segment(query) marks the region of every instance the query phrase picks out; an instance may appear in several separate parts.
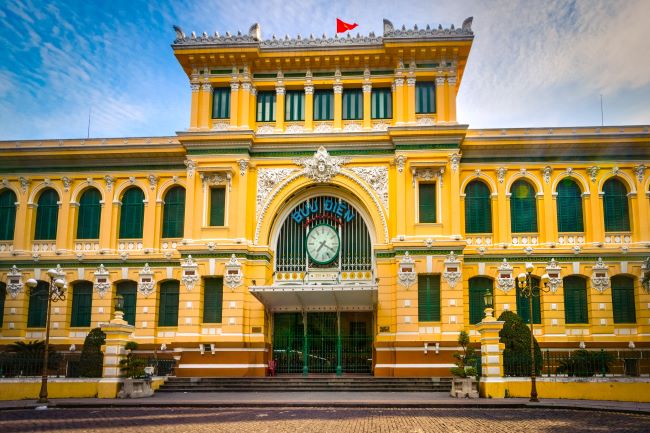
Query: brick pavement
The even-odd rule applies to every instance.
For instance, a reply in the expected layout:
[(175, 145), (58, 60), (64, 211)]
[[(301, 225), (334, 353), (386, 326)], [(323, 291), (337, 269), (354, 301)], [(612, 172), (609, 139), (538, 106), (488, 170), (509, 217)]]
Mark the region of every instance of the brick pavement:
[(539, 409), (467, 408), (457, 409), (435, 408), (431, 409), (325, 408), (185, 408), (124, 407), (120, 408), (51, 409), (41, 411), (29, 410), (0, 411), (0, 431), (16, 433), (39, 431), (63, 433), (70, 432), (110, 432), (130, 429), (140, 433), (203, 432), (306, 433), (317, 432), (336, 433), (391, 432), (420, 433), (505, 432), (509, 433), (556, 432), (560, 431), (583, 432), (640, 432), (647, 433), (650, 429), (650, 415), (558, 409)]

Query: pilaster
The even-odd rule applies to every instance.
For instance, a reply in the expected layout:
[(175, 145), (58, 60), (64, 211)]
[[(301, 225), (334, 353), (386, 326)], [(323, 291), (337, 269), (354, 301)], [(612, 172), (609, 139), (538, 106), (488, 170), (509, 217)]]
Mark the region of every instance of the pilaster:
[(230, 85), (231, 89), (230, 104), (230, 128), (236, 128), (238, 124), (239, 96), (239, 92), (240, 84), (236, 80), (238, 79), (234, 75)]
[(444, 76), (439, 76), (435, 78), (436, 88), (436, 103), (437, 123), (444, 123), (447, 121), (446, 104), (446, 93), (445, 80)]
[(206, 82), (201, 85), (201, 90), (200, 95), (201, 101), (200, 110), (201, 114), (199, 117), (200, 121), (199, 128), (204, 129), (209, 129), (213, 126), (211, 125), (212, 117), (212, 85), (208, 82)]
[(405, 107), (406, 111), (406, 122), (410, 124), (416, 123), (416, 116), (415, 95), (415, 91), (416, 79), (414, 75), (408, 77), (406, 81), (407, 85), (406, 90), (406, 103)]
[(334, 130), (342, 130), (342, 102), (343, 84), (334, 84), (333, 88), (334, 98), (334, 117), (333, 126)]
[(284, 132), (285, 108), (285, 88), (282, 81), (279, 81), (276, 85), (276, 123), (275, 128), (277, 132)]
[(395, 90), (394, 91), (395, 102), (394, 107), (393, 116), (396, 125), (403, 124), (405, 119), (404, 115), (405, 115), (404, 109), (405, 103), (404, 78), (397, 76), (394, 81)]
[(447, 101), (448, 110), (446, 116), (447, 122), (457, 124), (456, 109), (457, 85), (457, 80), (456, 76), (451, 76), (447, 78), (447, 93), (448, 103)]
[(190, 129), (194, 129), (198, 128), (199, 122), (199, 113), (200, 97), (199, 99), (200, 91), (200, 84), (196, 83), (191, 83), (190, 88), (191, 86), (191, 106), (190, 125)]
[(306, 84), (304, 88), (305, 92), (305, 115), (304, 128), (307, 132), (313, 130), (313, 100), (314, 86), (310, 84)]
[(249, 123), (250, 115), (250, 95), (251, 85), (250, 81), (244, 81), (241, 85), (239, 96), (240, 98), (238, 120), (239, 118), (239, 126), (242, 128), (249, 129), (250, 127)]
[(372, 86), (369, 82), (362, 85), (363, 93), (363, 129), (371, 129), (372, 127), (371, 117), (372, 109), (371, 102)]

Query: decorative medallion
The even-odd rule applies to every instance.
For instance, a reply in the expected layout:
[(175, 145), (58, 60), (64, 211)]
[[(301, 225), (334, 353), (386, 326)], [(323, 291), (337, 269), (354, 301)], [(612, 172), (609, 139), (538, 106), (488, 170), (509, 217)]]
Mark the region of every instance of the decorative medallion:
[(647, 167), (643, 164), (641, 164), (634, 167), (633, 170), (636, 176), (639, 183), (642, 183), (644, 178), (645, 172)]
[(402, 173), (404, 169), (405, 163), (407, 159), (407, 157), (405, 155), (401, 154), (402, 155), (397, 155), (395, 158), (395, 163), (397, 167), (398, 171), (398, 172)]
[(597, 176), (600, 169), (600, 167), (596, 166), (592, 166), (587, 169), (587, 172), (592, 182), (596, 182)]
[(379, 166), (372, 167), (353, 167), (349, 169), (369, 184), (380, 199), (387, 210), (388, 208), (388, 171), (387, 167)]
[(109, 273), (106, 269), (103, 264), (101, 264), (94, 273), (95, 279), (94, 288), (97, 292), (102, 299), (106, 292), (110, 290), (111, 284), (109, 277)]
[(200, 177), (203, 185), (204, 190), (211, 186), (227, 184), (229, 192), (231, 189), (231, 183), (232, 177), (229, 172), (214, 172), (210, 173), (200, 173)]
[(112, 187), (115, 181), (115, 178), (109, 175), (103, 176), (106, 183), (106, 187), (109, 192), (112, 190)]
[(546, 272), (549, 277), (549, 281), (547, 286), (553, 294), (556, 292), (558, 288), (562, 286), (561, 268), (553, 257), (546, 267)]
[(407, 289), (411, 287), (416, 281), (415, 262), (411, 257), (408, 251), (406, 251), (404, 256), (399, 263), (398, 278), (398, 283)]
[(546, 184), (548, 184), (550, 181), (553, 168), (549, 166), (545, 166), (543, 170), (543, 178)]
[(453, 153), (449, 158), (451, 163), (451, 167), (454, 172), (458, 169), (461, 157), (461, 155), (457, 153)]
[(181, 279), (184, 284), (189, 291), (191, 291), (199, 280), (198, 270), (198, 266), (197, 262), (193, 260), (191, 255), (189, 255), (185, 260), (181, 260), (182, 275)]
[(192, 160), (188, 159), (184, 161), (184, 163), (187, 169), (187, 174), (188, 178), (192, 178), (196, 168), (196, 162)]
[(140, 279), (137, 288), (139, 293), (141, 293), (145, 298), (149, 296), (154, 290), (155, 286), (154, 273), (151, 269), (147, 262), (139, 273)]
[(20, 178), (19, 176), (19, 182), (23, 193), (26, 193), (29, 185), (30, 184), (30, 180), (26, 178), (21, 176)]
[(245, 176), (249, 166), (249, 160), (244, 159), (240, 159), (238, 162), (240, 172), (240, 176)]
[(504, 167), (500, 167), (496, 169), (497, 178), (500, 184), (504, 182), (507, 171), (508, 170)]
[(610, 285), (610, 278), (608, 272), (608, 267), (603, 261), (601, 257), (599, 257), (596, 263), (592, 268), (592, 273), (591, 280), (593, 288), (600, 293), (603, 293)]
[(505, 257), (502, 262), (497, 271), (497, 278), (496, 284), (497, 288), (505, 293), (507, 293), (515, 287), (515, 279), (513, 275), (513, 267), (508, 263)]
[(224, 283), (233, 290), (240, 286), (243, 280), (242, 266), (235, 255), (236, 254), (232, 254), (231, 258), (227, 264), (226, 262), (225, 268)]
[(442, 275), (443, 280), (447, 282), (448, 286), (453, 289), (458, 283), (462, 279), (461, 266), (461, 261), (457, 257), (454, 251), (450, 251), (446, 258), (444, 262), (445, 269)]
[(61, 178), (61, 180), (64, 186), (64, 191), (67, 192), (71, 189), (70, 188), (72, 182), (70, 178), (66, 176), (65, 176)]
[(14, 300), (23, 288), (22, 275), (21, 271), (14, 265), (7, 274), (7, 281), (6, 290)]
[(350, 158), (331, 156), (322, 145), (315, 153), (313, 157), (296, 159), (295, 164), (303, 166), (303, 175), (316, 182), (323, 183), (328, 182), (341, 171), (341, 166), (347, 162)]
[(148, 176), (148, 180), (150, 185), (151, 190), (154, 190), (158, 181), (159, 177), (153, 174), (149, 174)]

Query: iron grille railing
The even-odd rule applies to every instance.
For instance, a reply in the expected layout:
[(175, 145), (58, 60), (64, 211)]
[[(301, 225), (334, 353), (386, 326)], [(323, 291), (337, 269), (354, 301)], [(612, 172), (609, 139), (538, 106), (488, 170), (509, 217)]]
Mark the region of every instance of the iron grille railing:
[(154, 376), (167, 376), (174, 375), (174, 369), (176, 365), (176, 360), (171, 358), (158, 358), (154, 356), (150, 355), (142, 354), (136, 354), (135, 357), (139, 359), (144, 359), (147, 367), (149, 366), (154, 367)]
[[(43, 362), (43, 354), (38, 352), (32, 353), (24, 353), (4, 352), (0, 354), (0, 377), (10, 378), (11, 377), (40, 377), (42, 374)], [(48, 375), (59, 377), (68, 377), (70, 378), (79, 377), (79, 360), (80, 354), (76, 353), (71, 353), (51, 352), (48, 361)]]

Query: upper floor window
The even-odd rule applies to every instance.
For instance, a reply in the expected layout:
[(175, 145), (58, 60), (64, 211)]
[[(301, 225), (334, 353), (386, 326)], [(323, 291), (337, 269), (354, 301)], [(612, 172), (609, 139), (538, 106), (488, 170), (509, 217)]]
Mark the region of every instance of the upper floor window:
[(418, 275), (418, 317), (420, 322), (435, 321), (440, 321), (440, 275)]
[(465, 229), (466, 233), (492, 233), (491, 206), (491, 196), (490, 191), (487, 185), (480, 181), (476, 180), (469, 183), (465, 189)]
[(52, 240), (56, 239), (59, 205), (58, 206), (59, 197), (56, 191), (52, 189), (48, 189), (42, 192), (38, 200), (38, 205), (36, 215), (36, 222), (34, 240)]
[(221, 323), (222, 321), (223, 284), (223, 278), (204, 278), (203, 317), (203, 323)]
[(215, 119), (225, 119), (230, 117), (230, 101), (231, 89), (228, 87), (217, 87), (213, 89), (213, 95), (212, 118)]
[(392, 118), (392, 93), (390, 88), (373, 88), (371, 95), (371, 118), (376, 119), (383, 119)]
[(91, 323), (92, 299), (92, 294), (93, 284), (88, 281), (81, 281), (74, 284), (72, 290), (72, 304), (71, 327), (89, 327)]
[(225, 226), (225, 187), (214, 187), (210, 189), (210, 203), (209, 226)]
[(257, 122), (275, 122), (276, 118), (276, 91), (261, 91), (257, 93), (257, 116), (256, 118)]
[(343, 105), (342, 110), (342, 119), (347, 120), (358, 120), (363, 119), (363, 113), (364, 109), (363, 104), (363, 94), (361, 89), (344, 89), (342, 97), (342, 101)]
[(305, 102), (304, 104), (305, 95), (304, 91), (300, 90), (291, 90), (286, 92), (285, 103), (285, 121), (303, 121), (305, 116)]
[(178, 238), (183, 237), (184, 227), (185, 201), (185, 189), (181, 186), (174, 186), (167, 191), (164, 197), (163, 217), (162, 236), (164, 238)]
[(334, 119), (334, 101), (333, 90), (328, 90), (320, 89), (314, 91), (314, 108), (313, 110), (314, 120), (319, 121), (325, 121)]
[(565, 304), (565, 320), (567, 324), (584, 324), (588, 323), (588, 313), (586, 280), (578, 276), (568, 276), (563, 279), (564, 296)]
[(6, 189), (0, 193), (0, 240), (13, 240), (14, 236), (16, 212), (16, 204), (17, 200), (16, 195), (11, 189)]
[(582, 191), (576, 182), (569, 178), (564, 178), (559, 183), (557, 187), (557, 220), (559, 232), (582, 232), (584, 229), (583, 222)]
[(627, 196), (628, 192), (626, 186), (618, 178), (611, 178), (603, 184), (603, 196), (604, 215), (605, 231), (630, 231), (629, 209), (628, 198)]
[(634, 279), (628, 276), (620, 275), (611, 278), (611, 285), (613, 312), (613, 317), (614, 323), (636, 323), (636, 318), (634, 288)]
[(77, 225), (77, 239), (98, 239), (99, 235), (101, 214), (101, 194), (96, 188), (89, 188), (81, 196), (79, 200), (79, 211)]
[(416, 113), (421, 114), (428, 114), (436, 112), (435, 91), (435, 82), (416, 82)]
[(520, 179), (513, 183), (511, 190), (510, 204), (511, 222), (511, 229), (512, 233), (528, 233), (537, 232), (537, 210), (535, 192), (532, 186), (524, 180)]
[(158, 326), (178, 326), (179, 294), (179, 281), (175, 280), (161, 282), (160, 287), (159, 311)]
[(436, 223), (436, 183), (419, 183), (418, 193), (419, 223)]
[(120, 217), (119, 238), (124, 239), (135, 239), (142, 238), (143, 234), (144, 212), (144, 193), (140, 188), (132, 187), (125, 191), (122, 197), (122, 201), (120, 213)]

